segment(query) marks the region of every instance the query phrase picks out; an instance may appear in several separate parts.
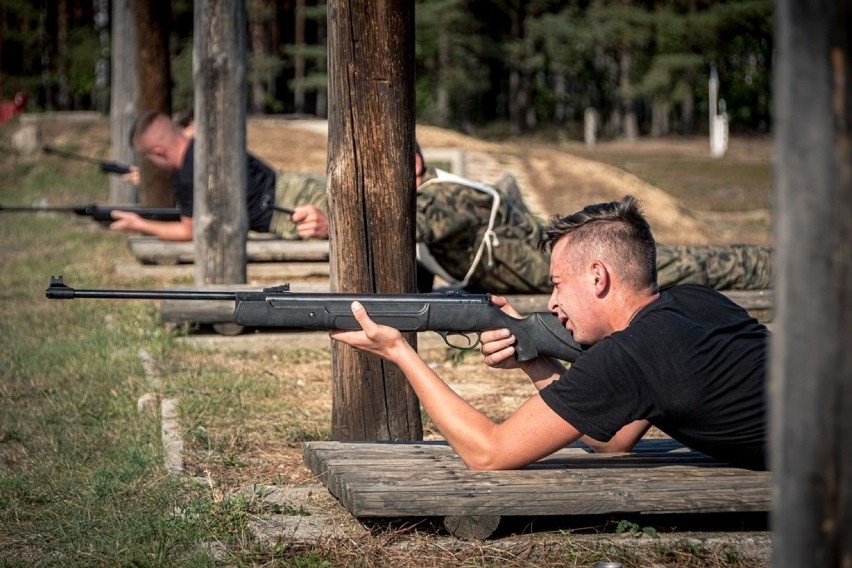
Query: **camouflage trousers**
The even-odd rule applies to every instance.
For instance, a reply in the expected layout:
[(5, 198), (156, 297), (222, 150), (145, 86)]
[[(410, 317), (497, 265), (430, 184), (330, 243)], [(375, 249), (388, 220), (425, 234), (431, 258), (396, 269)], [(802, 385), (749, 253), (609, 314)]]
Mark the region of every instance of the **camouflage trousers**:
[[(324, 212), (328, 212), (325, 182), (312, 175), (303, 173), (276, 172), (275, 204), (282, 207), (293, 208), (300, 205), (312, 204)], [(289, 214), (274, 210), (270, 223), (269, 232), (273, 233), (286, 240), (298, 240), (299, 238), (296, 226), (292, 221)]]
[(658, 282), (661, 287), (674, 284), (696, 283), (706, 285), (719, 290), (741, 290), (770, 288), (772, 284), (772, 252), (770, 246), (738, 245), (690, 246), (686, 245), (676, 246), (657, 245), (657, 258)]

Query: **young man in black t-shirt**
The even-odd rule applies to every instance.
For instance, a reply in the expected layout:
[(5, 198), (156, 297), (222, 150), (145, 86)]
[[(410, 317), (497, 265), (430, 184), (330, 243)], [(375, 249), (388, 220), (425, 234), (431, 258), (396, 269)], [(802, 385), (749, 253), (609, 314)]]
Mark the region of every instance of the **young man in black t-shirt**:
[[(628, 451), (653, 424), (686, 445), (731, 464), (751, 468), (765, 468), (766, 428), (765, 402), (768, 331), (736, 304), (712, 289), (696, 284), (657, 289), (655, 241), (634, 197), (628, 196), (623, 201), (590, 206), (579, 212), (553, 221), (545, 230), (545, 241), (552, 251), (550, 273), (554, 288), (548, 306), (585, 349), (569, 368), (554, 359), (541, 357), (521, 364), (515, 358), (515, 340), (507, 329), (482, 333), (484, 361), (495, 368), (523, 368), (539, 391), (502, 424), (494, 423), (451, 390), (393, 328), (374, 323), (359, 304), (353, 304), (353, 313), (364, 330), (331, 332), (333, 338), (389, 359), (401, 368), (430, 417), (464, 462), (473, 469), (509, 469), (523, 467), (581, 438), (596, 451)], [(495, 297), (494, 301), (516, 316), (503, 298)]]

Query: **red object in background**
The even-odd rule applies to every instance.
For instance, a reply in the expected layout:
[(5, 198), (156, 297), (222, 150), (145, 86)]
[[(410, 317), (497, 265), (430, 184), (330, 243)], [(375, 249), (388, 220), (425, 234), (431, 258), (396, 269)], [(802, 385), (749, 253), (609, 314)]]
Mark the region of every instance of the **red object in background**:
[(15, 94), (13, 101), (4, 101), (0, 102), (0, 125), (10, 120), (15, 116), (23, 112), (28, 99), (27, 93), (20, 91)]

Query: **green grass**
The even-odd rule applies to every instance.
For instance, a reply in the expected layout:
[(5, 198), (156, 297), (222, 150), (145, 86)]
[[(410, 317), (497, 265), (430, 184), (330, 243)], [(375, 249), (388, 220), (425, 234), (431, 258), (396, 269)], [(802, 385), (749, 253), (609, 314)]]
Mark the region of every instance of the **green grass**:
[[(302, 562), (300, 553), (288, 550), (259, 553), (248, 530), (249, 519), (274, 512), (238, 493), (215, 494), (188, 476), (173, 476), (165, 473), (159, 418), (137, 412), (138, 397), (148, 393), (178, 398), (188, 450), (235, 471), (244, 466), (246, 451), (257, 442), (249, 420), (259, 420), (258, 411), (280, 416), (273, 431), (290, 442), (328, 437), (327, 419), (298, 420), (299, 409), (282, 402), (280, 380), (257, 372), (246, 373), (208, 360), (177, 341), (181, 334), (160, 325), (155, 304), (142, 301), (50, 301), (43, 295), (51, 275), (62, 275), (68, 284), (78, 288), (151, 288), (163, 283), (121, 276), (112, 268), (117, 259), (129, 260), (125, 236), (107, 231), (88, 218), (69, 213), (0, 213), (0, 474), (0, 566), (212, 566), (217, 563), (208, 543), (222, 542), (236, 565)], [(108, 178), (94, 167), (41, 156), (17, 156), (5, 139), (12, 130), (0, 130), (4, 152), (0, 160), (0, 203), (7, 205), (108, 203)], [(148, 383), (138, 352), (142, 348), (152, 354), (165, 379), (157, 389)], [(303, 351), (293, 354), (293, 364), (329, 357)], [(304, 565), (320, 565), (322, 558), (310, 554)]]
[[(153, 306), (142, 303), (105, 303), (97, 306), (74, 302), (48, 301), (43, 295), (51, 274), (62, 274), (80, 288), (102, 284), (113, 259), (123, 252), (124, 238), (99, 228), (91, 220), (60, 214), (7, 213), (0, 217), (0, 417), (0, 566), (211, 566), (213, 561), (197, 546), (211, 535), (208, 523), (174, 513), (201, 504), (209, 508), (211, 499), (198, 489), (164, 473), (158, 420), (136, 413), (136, 399), (148, 389), (137, 353), (139, 348), (170, 350), (172, 339), (160, 332)], [(105, 175), (81, 167), (72, 178), (65, 170), (40, 167), (35, 161), (6, 154), (0, 165), (0, 199), (2, 203), (30, 204), (46, 197), (51, 203), (104, 202), (108, 193)]]

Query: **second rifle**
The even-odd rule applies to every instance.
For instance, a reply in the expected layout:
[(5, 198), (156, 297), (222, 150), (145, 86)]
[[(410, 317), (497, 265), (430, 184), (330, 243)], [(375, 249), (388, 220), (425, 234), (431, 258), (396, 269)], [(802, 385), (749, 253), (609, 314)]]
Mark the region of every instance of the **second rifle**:
[(45, 153), (59, 156), (64, 158), (87, 162), (98, 166), (102, 172), (106, 173), (123, 175), (131, 172), (131, 166), (113, 161), (105, 161), (78, 154), (72, 152), (51, 147), (52, 146), (43, 146), (42, 149)]

